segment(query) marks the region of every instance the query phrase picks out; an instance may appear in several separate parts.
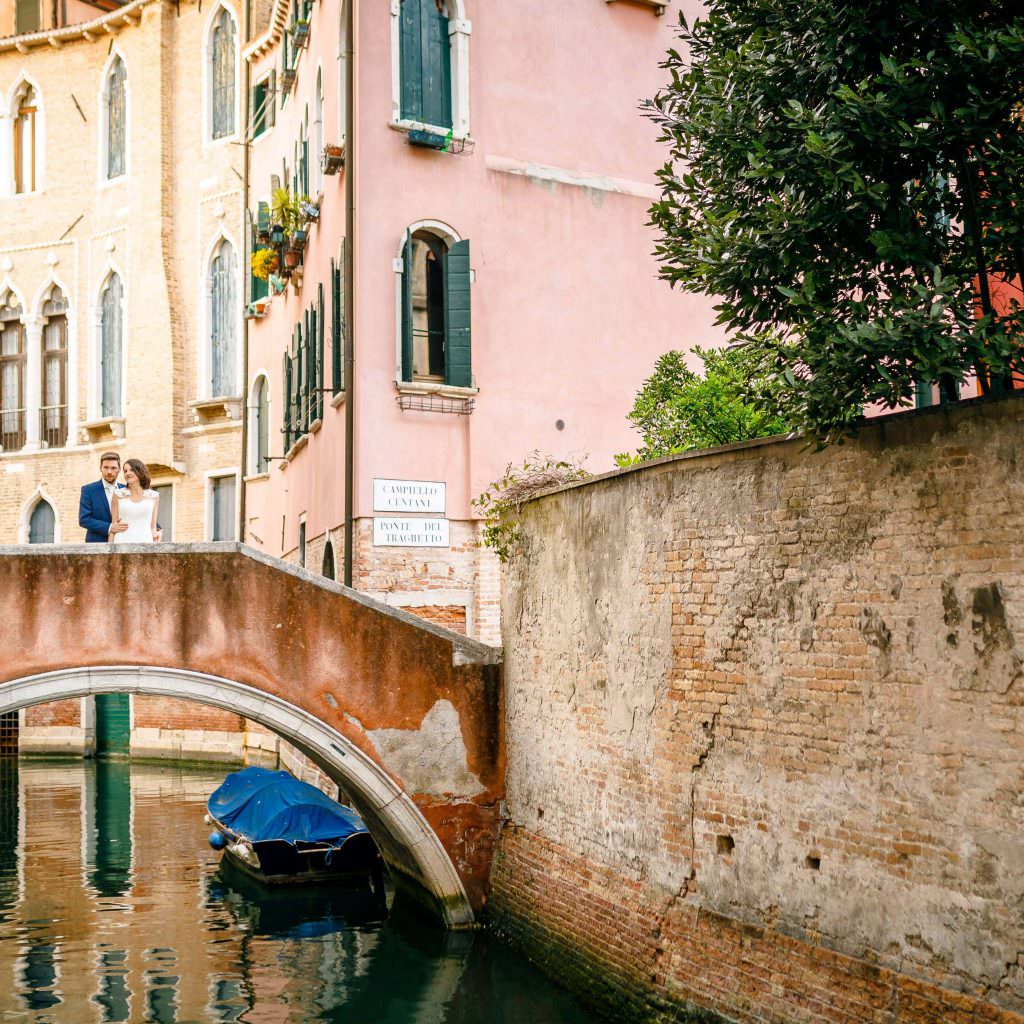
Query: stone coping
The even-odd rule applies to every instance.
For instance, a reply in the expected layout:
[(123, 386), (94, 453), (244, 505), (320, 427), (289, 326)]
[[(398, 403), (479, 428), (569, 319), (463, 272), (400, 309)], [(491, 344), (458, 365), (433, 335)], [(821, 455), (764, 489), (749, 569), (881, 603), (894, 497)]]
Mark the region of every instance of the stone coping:
[[(934, 424), (934, 429), (948, 428), (952, 423), (970, 416), (983, 414), (1014, 402), (1024, 401), (1024, 389), (1019, 389), (998, 398), (982, 396), (953, 403), (906, 410), (864, 419), (859, 422), (857, 434), (836, 444), (858, 444), (867, 439), (880, 446), (893, 446), (905, 442), (919, 421), (941, 418), (942, 424)], [(806, 435), (791, 434), (765, 437), (668, 455), (541, 490), (526, 500), (524, 504), (549, 496), (586, 487), (669, 464), (708, 459), (754, 449), (800, 444), (804, 449), (815, 449), (815, 441)], [(817, 453), (824, 454), (833, 446), (827, 446)], [(894, 436), (886, 437), (887, 429)]]
[(123, 555), (140, 555), (159, 558), (181, 555), (240, 555), (330, 592), (338, 594), (362, 606), (431, 634), (452, 645), (453, 665), (499, 665), (503, 659), (502, 650), (445, 628), (413, 614), (392, 606), (292, 563), (274, 557), (239, 542), (213, 542), (181, 543), (173, 542), (154, 544), (128, 544), (113, 546), (106, 544), (34, 544), (0, 546), (0, 557), (10, 556), (46, 558), (56, 556), (119, 557)]

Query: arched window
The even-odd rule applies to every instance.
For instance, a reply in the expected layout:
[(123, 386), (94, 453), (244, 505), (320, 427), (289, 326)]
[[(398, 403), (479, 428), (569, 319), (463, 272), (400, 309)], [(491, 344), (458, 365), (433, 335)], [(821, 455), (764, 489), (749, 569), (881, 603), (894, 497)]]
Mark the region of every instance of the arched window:
[(102, 418), (123, 416), (122, 385), (123, 347), (123, 289), (119, 275), (114, 271), (107, 279), (102, 292), (100, 306), (100, 393)]
[(218, 245), (211, 263), (209, 281), (210, 304), (209, 309), (210, 339), (210, 387), (212, 396), (233, 396), (237, 390), (237, 358), (236, 261), (233, 247), (226, 239)]
[(46, 500), (41, 498), (34, 507), (30, 515), (28, 540), (30, 544), (53, 543), (55, 538), (56, 515), (53, 508)]
[(35, 191), (37, 186), (37, 126), (38, 104), (36, 92), (30, 84), (26, 83), (17, 95), (13, 132), (14, 189), (17, 194), (27, 193)]
[(44, 319), (42, 343), (40, 411), (40, 427), (41, 439), (46, 448), (62, 447), (67, 444), (68, 430), (68, 404), (67, 369), (68, 351), (67, 302), (59, 286), (54, 284), (43, 304), (42, 311)]
[(408, 236), (403, 251), (401, 364), (403, 381), (434, 381), (460, 387), (472, 387), (470, 340), (470, 285), (469, 242), (465, 240), (449, 244), (433, 231), (422, 229)]
[(402, 0), (400, 12), (400, 55), (401, 119), (452, 129), (452, 92), (449, 32), (449, 6), (447, 0)]
[(5, 451), (21, 450), (26, 440), (26, 415), (25, 410), (26, 386), (26, 359), (24, 326), (21, 321), (22, 308), (16, 296), (9, 290), (0, 300), (0, 448)]
[(124, 175), (126, 169), (126, 69), (121, 57), (116, 57), (107, 76), (105, 104), (106, 128), (106, 178), (111, 179)]
[(333, 580), (336, 578), (335, 558), (332, 541), (328, 540), (325, 546), (322, 567), (322, 575), (327, 578)]
[(251, 404), (249, 472), (253, 474), (263, 474), (269, 467), (269, 392), (267, 378), (261, 374), (254, 387)]
[(211, 134), (214, 139), (232, 135), (235, 130), (235, 52), (236, 44), (234, 19), (226, 8), (222, 7), (213, 22), (210, 47), (211, 77)]

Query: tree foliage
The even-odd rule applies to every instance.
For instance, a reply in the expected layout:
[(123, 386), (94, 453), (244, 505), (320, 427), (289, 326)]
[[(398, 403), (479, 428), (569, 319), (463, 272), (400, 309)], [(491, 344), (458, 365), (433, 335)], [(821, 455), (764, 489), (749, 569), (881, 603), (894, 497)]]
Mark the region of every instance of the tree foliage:
[(703, 360), (704, 374), (700, 375), (689, 369), (681, 352), (673, 350), (658, 358), (654, 372), (638, 393), (629, 419), (641, 434), (644, 443), (634, 455), (621, 454), (614, 457), (620, 467), (674, 453), (785, 433), (790, 429), (785, 420), (746, 401), (743, 396), (751, 389), (757, 369), (755, 358), (748, 348), (705, 350), (698, 347), (693, 350)]
[(1015, 303), (992, 303), (991, 280), (1012, 281), (1024, 268), (1024, 21), (1020, 0), (870, 0), (851, 5), (819, 0), (709, 0), (706, 17), (678, 28), (684, 46), (668, 54), (669, 83), (649, 108), (672, 155), (660, 174), (661, 198), (652, 209), (663, 276), (686, 290), (720, 296), (718, 323), (731, 330), (759, 365), (750, 397), (794, 425), (828, 439), (846, 434), (869, 403), (910, 404), (917, 381), (940, 382), (949, 394), (972, 371), (987, 390), (1020, 365), (1021, 308)]

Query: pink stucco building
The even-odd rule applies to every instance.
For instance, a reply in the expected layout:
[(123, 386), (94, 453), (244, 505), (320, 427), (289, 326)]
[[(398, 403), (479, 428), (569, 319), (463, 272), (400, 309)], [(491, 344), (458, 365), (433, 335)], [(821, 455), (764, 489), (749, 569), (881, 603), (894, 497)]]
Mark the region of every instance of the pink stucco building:
[[(536, 450), (556, 458), (587, 456), (590, 470), (610, 469), (613, 454), (636, 445), (626, 416), (636, 392), (662, 352), (720, 342), (709, 300), (677, 293), (658, 280), (647, 216), (664, 150), (637, 105), (658, 90), (666, 74), (657, 65), (672, 42), (679, 1), (546, 0), (362, 0), (349, 15), (342, 0), (278, 1), (256, 21), (244, 64), (251, 99), (248, 177), (254, 248), (269, 247), (282, 263), (302, 260), (280, 294), (263, 300), (263, 282), (254, 281), (247, 323), (247, 456), (242, 527), (245, 542), (345, 580), (346, 464), (351, 458), (351, 583), (363, 591), (484, 639), (497, 639), (497, 563), (479, 544), (479, 524), (470, 502), (506, 467)], [(320, 210), (304, 244), (268, 239), (274, 186), (308, 194)], [(352, 89), (352, 140), (345, 140), (345, 89)], [(352, 174), (352, 215), (346, 220), (346, 174)], [(354, 354), (346, 381), (345, 328)], [(344, 266), (353, 276), (347, 310)]]

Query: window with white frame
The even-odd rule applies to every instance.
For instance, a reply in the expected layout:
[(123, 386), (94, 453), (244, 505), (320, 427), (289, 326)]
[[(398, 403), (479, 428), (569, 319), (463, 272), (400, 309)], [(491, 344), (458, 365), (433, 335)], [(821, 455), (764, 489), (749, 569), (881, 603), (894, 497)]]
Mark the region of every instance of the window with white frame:
[(464, 16), (464, 0), (399, 0), (392, 7), (392, 50), (394, 97), (394, 119), (399, 126), (423, 126), (450, 131), (459, 136), (469, 136), (469, 55), (470, 23)]
[(11, 451), (22, 449), (26, 441), (26, 357), (25, 332), (22, 320), (22, 306), (13, 292), (9, 291), (0, 299), (0, 450)]
[(266, 376), (261, 374), (254, 384), (250, 409), (249, 441), (250, 445), (249, 470), (250, 474), (257, 475), (267, 472), (269, 465), (269, 388)]
[(428, 227), (407, 233), (402, 255), (401, 312), (401, 379), (405, 382), (435, 382), (457, 387), (472, 387), (471, 356), (470, 256), (468, 240), (450, 241)]
[(120, 276), (113, 271), (107, 279), (101, 293), (100, 308), (100, 415), (105, 418), (119, 417), (123, 415), (122, 383), (123, 359), (123, 290)]
[(237, 379), (237, 364), (238, 360), (236, 295), (237, 291), (237, 262), (233, 246), (224, 239), (216, 248), (210, 265), (208, 286), (209, 292), (209, 316), (210, 396), (234, 396), (238, 390)]
[(36, 191), (38, 184), (37, 138), (39, 105), (36, 91), (31, 84), (25, 82), (16, 93), (13, 127), (13, 172), (14, 190), (17, 195)]
[(127, 143), (126, 68), (122, 59), (118, 55), (112, 64), (108, 73), (106, 84), (105, 103), (106, 134), (105, 175), (108, 180), (123, 176), (127, 170), (126, 149)]
[(211, 541), (232, 541), (236, 539), (236, 478), (234, 473), (228, 475), (214, 476), (209, 479), (209, 500), (208, 532)]
[(227, 8), (221, 7), (212, 24), (209, 50), (210, 68), (211, 135), (214, 140), (235, 134), (235, 122), (236, 31), (234, 20)]
[(316, 81), (314, 103), (314, 150), (313, 154), (314, 174), (314, 193), (318, 195), (322, 192), (323, 184), (322, 159), (324, 141), (323, 134), (323, 96), (322, 69), (318, 68)]

